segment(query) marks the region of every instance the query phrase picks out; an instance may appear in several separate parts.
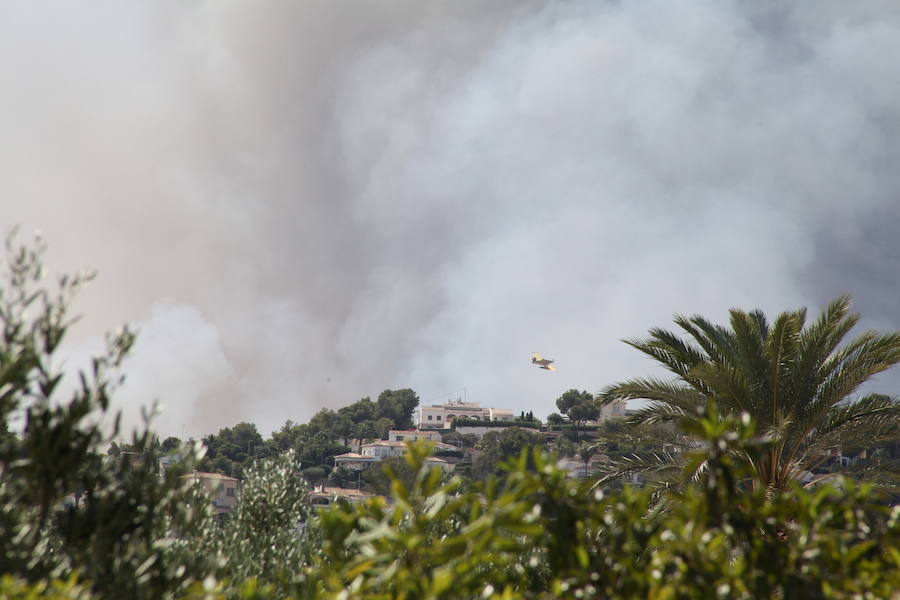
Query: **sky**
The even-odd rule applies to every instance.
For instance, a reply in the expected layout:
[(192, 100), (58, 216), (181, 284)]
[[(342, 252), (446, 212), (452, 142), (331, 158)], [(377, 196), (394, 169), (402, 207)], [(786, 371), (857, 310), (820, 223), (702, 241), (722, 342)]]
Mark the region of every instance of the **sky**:
[[(900, 329), (900, 142), (900, 5), (892, 0), (803, 2), (718, 0), (421, 2), (246, 2), (239, 0), (99, 1), (91, 4), (12, 1), (0, 5), (0, 229), (40, 230), (48, 243), (47, 266), (57, 274), (90, 266), (99, 274), (74, 306), (84, 316), (67, 338), (65, 369), (74, 369), (102, 347), (102, 334), (130, 322), (140, 334), (116, 400), (127, 428), (139, 423), (140, 407), (161, 404), (154, 426), (162, 435), (199, 436), (247, 420), (265, 433), (388, 389), (412, 387), (426, 405), (461, 396), (486, 405), (547, 415), (565, 389), (598, 390), (621, 379), (657, 373), (652, 362), (620, 342), (669, 323), (674, 313), (699, 314), (723, 322), (730, 307), (776, 312), (807, 306), (813, 314), (839, 293), (852, 293), (864, 328)], [(873, 380), (870, 391), (900, 394), (898, 369)], [(556, 373), (537, 370), (528, 361), (533, 350), (556, 360)]]

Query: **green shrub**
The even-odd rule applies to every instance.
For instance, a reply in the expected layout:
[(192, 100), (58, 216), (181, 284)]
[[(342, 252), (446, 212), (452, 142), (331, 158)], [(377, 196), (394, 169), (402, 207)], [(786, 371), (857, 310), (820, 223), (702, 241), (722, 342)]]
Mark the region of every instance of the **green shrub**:
[(338, 507), (320, 514), (324, 545), (311, 569), (322, 581), (325, 598), (555, 598), (559, 597), (634, 598), (889, 598), (900, 586), (900, 509), (878, 505), (871, 488), (844, 481), (841, 488), (826, 486), (810, 491), (797, 487), (776, 495), (743, 490), (737, 485), (746, 474), (736, 456), (756, 451), (765, 443), (753, 437), (752, 423), (709, 416), (702, 418), (704, 450), (690, 457), (690, 461), (706, 463), (704, 480), (678, 493), (628, 488), (609, 496), (589, 483), (568, 479), (539, 451), (530, 456), (537, 468), (529, 469), (525, 451), (503, 480), (492, 479), (463, 494), (459, 477), (441, 485), (438, 474), (424, 468), (425, 448), (410, 452), (407, 459), (418, 474), (411, 487), (393, 479), (394, 505), (375, 500), (358, 507)]

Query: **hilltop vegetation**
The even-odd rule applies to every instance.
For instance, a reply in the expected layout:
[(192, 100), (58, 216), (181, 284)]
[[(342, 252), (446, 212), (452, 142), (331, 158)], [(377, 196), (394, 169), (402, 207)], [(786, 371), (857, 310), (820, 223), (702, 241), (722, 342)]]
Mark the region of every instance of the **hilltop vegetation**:
[[(849, 423), (868, 430), (872, 444), (895, 441), (897, 400), (885, 397), (848, 401), (856, 377), (826, 376), (810, 397), (778, 369), (799, 373), (812, 354), (796, 351), (791, 361), (770, 340), (771, 331), (789, 332), (777, 339), (804, 340), (803, 320), (776, 319), (777, 327), (750, 330), (772, 362), (755, 362), (732, 346), (725, 329), (713, 329), (725, 346), (708, 345), (679, 363), (654, 341), (646, 347), (676, 365), (681, 379), (664, 399), (661, 386), (633, 382), (607, 388), (602, 397), (637, 396), (640, 384), (658, 403), (639, 416), (645, 423), (617, 425), (593, 432), (584, 453), (602, 450), (615, 457), (612, 471), (629, 472), (625, 456), (635, 456), (631, 470), (652, 470), (649, 448), (659, 448), (658, 486), (611, 486), (612, 479), (575, 480), (555, 466), (555, 456), (579, 450), (564, 434), (549, 442), (531, 430), (514, 427), (485, 435), (479, 442), (457, 435), (460, 446), (478, 445), (484, 460), (450, 476), (428, 465), (429, 446), (414, 444), (404, 458), (387, 462), (381, 483), (389, 497), (311, 511), (308, 480), (327, 475), (328, 457), (354, 439), (381, 436), (392, 427), (406, 428), (418, 397), (410, 390), (394, 390), (335, 411), (322, 411), (307, 424), (288, 424), (265, 441), (251, 424), (238, 424), (196, 443), (159, 439), (147, 429), (105, 451), (116, 434), (100, 427), (101, 416), (113, 414), (112, 399), (135, 336), (127, 329), (109, 338), (108, 351), (95, 359), (70, 397), (61, 399), (57, 352), (72, 319), (67, 307), (84, 278), (62, 277), (55, 289), (44, 288), (40, 249), (8, 245), (7, 278), (0, 288), (0, 576), (0, 598), (121, 599), (246, 599), (303, 598), (342, 599), (757, 598), (891, 598), (900, 587), (900, 512), (874, 484), (845, 479), (803, 489), (793, 478), (777, 479), (787, 445), (796, 443), (810, 457), (823, 437)], [(209, 501), (174, 469), (159, 472), (159, 457), (180, 454), (183, 469), (214, 468), (243, 476), (243, 494), (231, 519), (221, 523), (213, 517)], [(898, 361), (897, 334), (873, 335), (839, 348), (840, 337), (832, 331), (816, 355), (823, 365), (878, 371)], [(777, 408), (809, 398), (827, 418), (797, 442), (798, 417), (768, 420), (752, 398), (768, 398), (780, 393)], [(830, 311), (844, 334), (848, 328), (841, 310)], [(593, 402), (576, 390), (571, 407)], [(677, 441), (678, 457), (664, 454)]]

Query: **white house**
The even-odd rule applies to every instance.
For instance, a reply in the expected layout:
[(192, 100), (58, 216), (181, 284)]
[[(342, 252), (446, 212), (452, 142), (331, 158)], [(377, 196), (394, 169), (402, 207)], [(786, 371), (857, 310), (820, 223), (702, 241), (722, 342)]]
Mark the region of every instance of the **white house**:
[[(334, 461), (336, 467), (344, 467), (350, 469), (358, 470), (372, 464), (380, 462), (386, 458), (402, 456), (406, 452), (407, 441), (380, 440), (367, 444), (363, 444), (360, 453), (347, 453), (335, 456)], [(455, 465), (437, 457), (432, 456), (425, 459), (426, 463), (439, 467), (446, 472), (454, 471)], [(435, 443), (434, 448), (438, 450), (458, 450), (452, 445), (440, 443)]]
[[(405, 454), (408, 442), (407, 441), (385, 440), (379, 440), (377, 441), (362, 445), (360, 454), (365, 457), (373, 457), (382, 458), (398, 456)], [(445, 450), (455, 450), (458, 449), (454, 446), (440, 442), (432, 442), (434, 450), (440, 451)]]
[(382, 461), (380, 457), (368, 456), (364, 456), (358, 453), (352, 452), (334, 456), (334, 462), (336, 467), (343, 467), (348, 469), (357, 470), (363, 469), (368, 465)]
[(481, 407), (480, 403), (457, 401), (439, 405), (420, 406), (418, 410), (418, 428), (443, 429), (450, 428), (454, 420), (459, 418), (486, 421), (514, 421), (514, 415), (512, 409), (501, 409), (490, 407)]
[(378, 441), (362, 445), (360, 454), (364, 456), (382, 458), (398, 456), (402, 456), (406, 450), (406, 442), (402, 441), (378, 440)]

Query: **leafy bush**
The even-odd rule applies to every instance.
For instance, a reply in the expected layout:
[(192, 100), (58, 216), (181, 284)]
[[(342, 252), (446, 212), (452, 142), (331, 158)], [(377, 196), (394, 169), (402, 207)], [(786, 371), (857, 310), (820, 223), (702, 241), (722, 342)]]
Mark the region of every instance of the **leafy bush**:
[(419, 473), (411, 486), (393, 480), (394, 506), (375, 499), (359, 507), (337, 507), (320, 515), (324, 541), (321, 555), (311, 568), (322, 581), (324, 598), (555, 598), (559, 597), (686, 598), (888, 598), (900, 585), (900, 511), (877, 504), (870, 488), (843, 481), (842, 488), (827, 485), (811, 492), (798, 487), (775, 495), (741, 490), (738, 484), (747, 474), (736, 456), (761, 449), (750, 422), (706, 416), (700, 420), (705, 449), (689, 458), (707, 465), (702, 485), (688, 487), (682, 494), (627, 488), (611, 496), (587, 483), (570, 480), (537, 450), (530, 456), (538, 468), (528, 469), (525, 451), (503, 480), (491, 479), (471, 492), (462, 493), (459, 477), (442, 484), (437, 474), (424, 469), (425, 449), (411, 451), (406, 460)]
[[(89, 276), (61, 276), (53, 292), (43, 287), (42, 244), (32, 248), (15, 245), (12, 237), (7, 241), (6, 286), (0, 286), (0, 420), (5, 428), (18, 413), (24, 416), (21, 433), (4, 436), (0, 453), (0, 571), (32, 581), (67, 576), (75, 569), (100, 597), (157, 598), (183, 590), (187, 574), (202, 561), (179, 550), (178, 538), (192, 534), (205, 523), (204, 504), (198, 510), (191, 507), (191, 493), (175, 475), (159, 476), (152, 433), (135, 432), (131, 445), (144, 460), (116, 460), (100, 450), (115, 435), (101, 427), (113, 391), (122, 379), (119, 369), (135, 338), (127, 328), (108, 339), (108, 353), (93, 359), (90, 372), (79, 374), (78, 385), (67, 402), (58, 399), (62, 377), (54, 356), (72, 320), (68, 313), (71, 300)], [(65, 507), (64, 498), (70, 493), (75, 495), (76, 506)], [(191, 460), (192, 448), (185, 448), (182, 453)]]
[(315, 533), (302, 529), (310, 514), (306, 485), (297, 472), (295, 457), (291, 452), (280, 456), (261, 461), (248, 469), (241, 491), (240, 499), (232, 515), (223, 528), (212, 530), (213, 534), (196, 550), (207, 556), (215, 556), (217, 563), (215, 573), (219, 578), (235, 581), (243, 581), (254, 577), (275, 585), (275, 589), (285, 595), (289, 589), (301, 584), (305, 578), (303, 572), (310, 553), (310, 540), (315, 540)]

